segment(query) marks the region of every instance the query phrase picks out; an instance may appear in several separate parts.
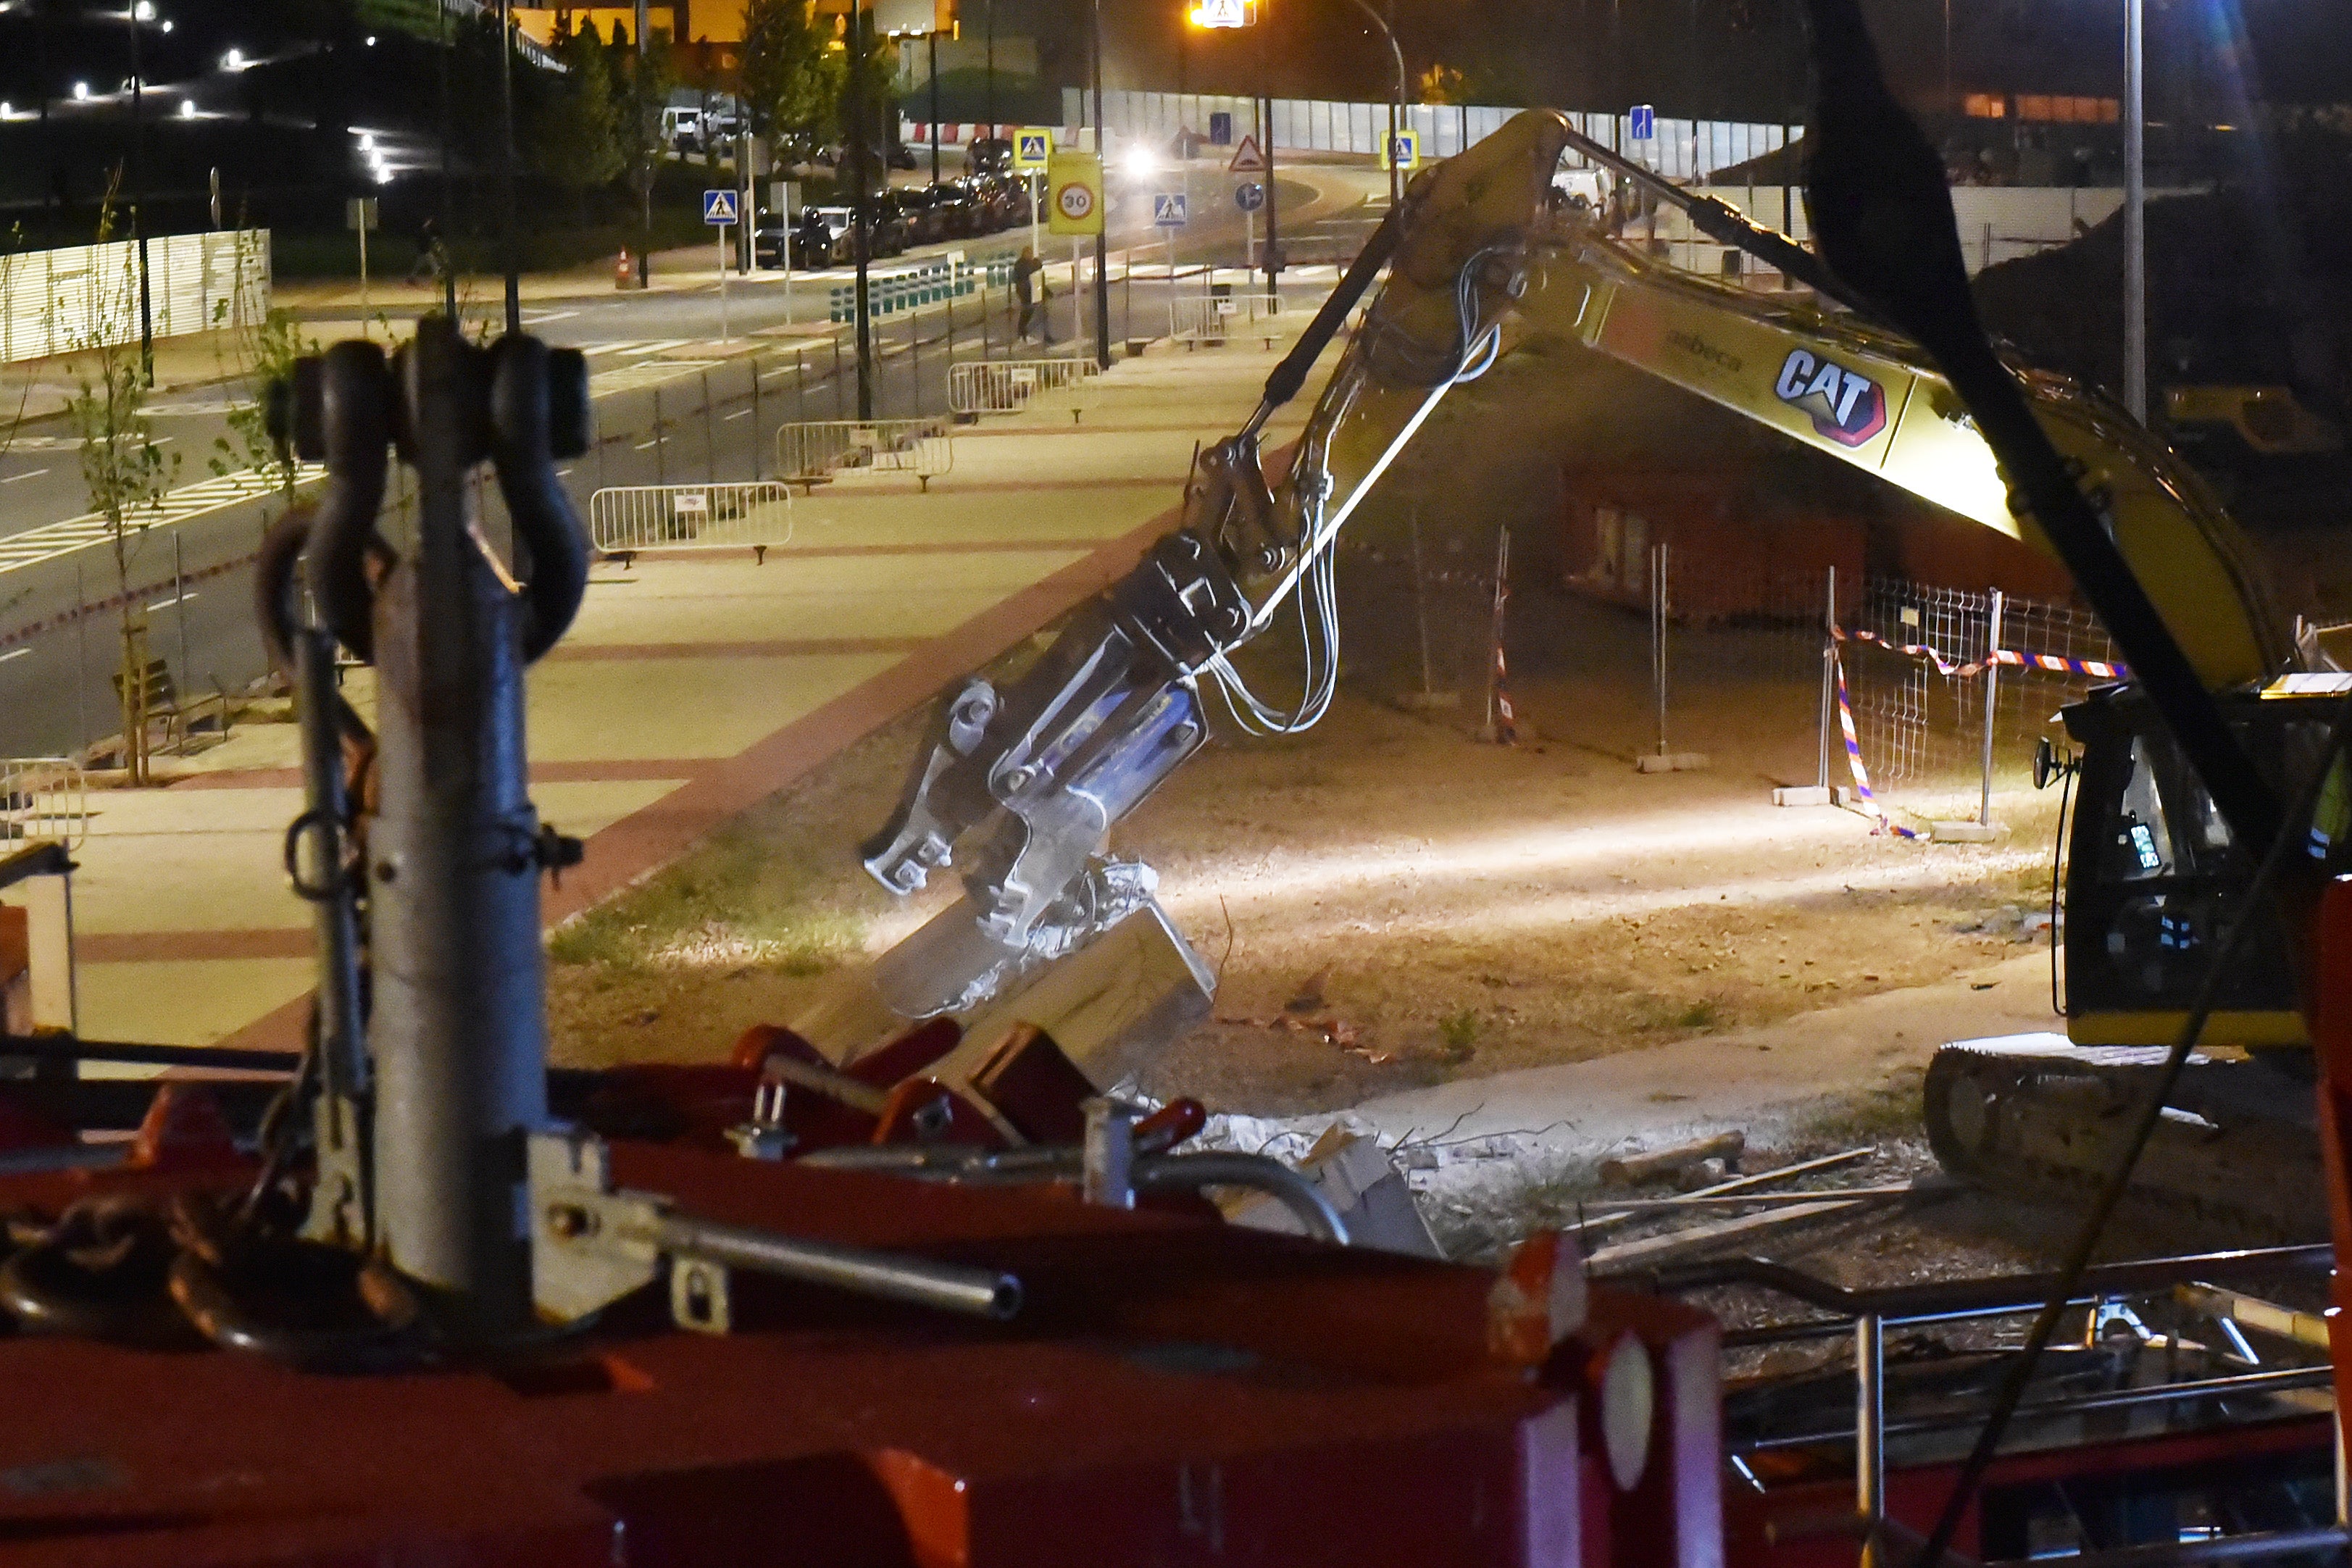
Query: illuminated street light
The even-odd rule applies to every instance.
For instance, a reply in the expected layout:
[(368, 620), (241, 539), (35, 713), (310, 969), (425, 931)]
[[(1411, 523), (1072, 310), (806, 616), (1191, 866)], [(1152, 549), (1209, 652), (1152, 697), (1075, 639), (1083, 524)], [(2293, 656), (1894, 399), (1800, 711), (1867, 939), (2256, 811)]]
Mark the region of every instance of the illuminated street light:
[(180, 105), (179, 117), (184, 120), (190, 120), (195, 118), (197, 113), (196, 107), (192, 100), (184, 100)]
[(77, 80), (73, 85), (73, 96), (77, 101), (89, 100), (90, 94), (87, 81)]
[(244, 70), (247, 63), (240, 50), (235, 47), (230, 47), (222, 58), (222, 66), (224, 69), (233, 72)]
[(148, 0), (139, 0), (132, 9), (132, 20), (141, 23), (152, 22), (155, 17), (154, 6)]
[(1120, 161), (1123, 171), (1130, 179), (1139, 181), (1149, 178), (1158, 171), (1158, 162), (1150, 145), (1139, 141), (1129, 145)]

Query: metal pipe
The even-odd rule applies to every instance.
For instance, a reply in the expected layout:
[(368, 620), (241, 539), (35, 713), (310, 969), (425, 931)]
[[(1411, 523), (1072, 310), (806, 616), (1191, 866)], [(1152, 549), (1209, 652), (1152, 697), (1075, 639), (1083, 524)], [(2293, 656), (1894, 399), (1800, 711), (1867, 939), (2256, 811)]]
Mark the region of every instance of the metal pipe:
[(2326, 1352), (2331, 1349), (2326, 1319), (2318, 1314), (2297, 1311), (2263, 1300), (2200, 1284), (2191, 1284), (2176, 1287), (2174, 1296), (2183, 1305), (2211, 1317), (2294, 1342)]
[(1310, 1235), (1333, 1246), (1349, 1246), (1349, 1235), (1344, 1220), (1316, 1182), (1266, 1156), (1224, 1152), (1205, 1152), (1138, 1159), (1133, 1167), (1134, 1184), (1138, 1190), (1155, 1188), (1195, 1189), (1216, 1185), (1242, 1186), (1263, 1192), (1278, 1200), (1298, 1218)]
[(1999, 668), (1994, 657), (2000, 648), (2002, 633), (2004, 595), (1997, 587), (1990, 594), (1984, 670), (1984, 722), (1981, 747), (1981, 787), (1979, 825), (1990, 826), (1990, 804)]
[[(2020, 1405), (2016, 1415), (2022, 1420), (2044, 1419), (2189, 1399), (2282, 1392), (2328, 1385), (2333, 1380), (2333, 1369), (2324, 1366), (2283, 1369), (2238, 1374), (2188, 1384), (2168, 1384)], [(1979, 1411), (1881, 1424), (1878, 1439), (1980, 1427), (1984, 1417)], [(1741, 1446), (1742, 1452), (1808, 1447), (1853, 1440), (1856, 1435), (1843, 1429), (1765, 1437)]]
[[(1858, 1516), (1874, 1527), (1885, 1518), (1885, 1437), (1884, 1375), (1884, 1326), (1881, 1319), (1866, 1314), (1855, 1322), (1856, 1395), (1856, 1509)], [(1883, 1554), (1874, 1531), (1865, 1537), (1861, 1559), (1862, 1568), (1881, 1568)]]
[[(1844, 1288), (1781, 1264), (1748, 1258), (1714, 1260), (1680, 1268), (1601, 1277), (1641, 1283), (1655, 1293), (1677, 1295), (1731, 1284), (1760, 1287), (1850, 1320), (1868, 1312), (1892, 1322), (1927, 1321), (1938, 1316), (1985, 1315), (2041, 1309), (2057, 1281), (2053, 1273), (2021, 1274), (1971, 1280), (1862, 1289)], [(2288, 1273), (2326, 1272), (2335, 1266), (2331, 1244), (2314, 1244), (2189, 1255), (2107, 1265), (2085, 1269), (2076, 1286), (2080, 1300), (2189, 1283), (2264, 1279)]]
[(2158, 1542), (2102, 1552), (2032, 1559), (2035, 1566), (2064, 1564), (2064, 1568), (2168, 1568), (2173, 1564), (2231, 1562), (2331, 1551), (2344, 1546), (2348, 1534), (2340, 1525), (2302, 1529), (2220, 1536), (2200, 1541)]
[[(524, 639), (561, 633), (561, 588), (539, 607), (514, 593), (469, 526), (466, 485), (492, 438), (481, 414), (492, 398), (489, 356), (467, 344), (453, 322), (427, 317), (402, 355), (400, 395), (420, 481), (414, 552), (386, 572), (376, 589), (380, 803), (369, 840), (373, 991), (369, 1038), (377, 1068), (375, 1141), (379, 1231), (391, 1263), (417, 1284), (430, 1314), (458, 1340), (498, 1340), (533, 1326), (528, 1238), (516, 1224), (525, 1188), (524, 1134), (546, 1122), (544, 955), (541, 934), (537, 816), (529, 797), (523, 728)], [(524, 400), (507, 363), (497, 384), (501, 416)], [(527, 440), (530, 420), (499, 418), (500, 444)], [(510, 504), (537, 488), (501, 466)]]
[(993, 1269), (932, 1261), (871, 1249), (787, 1237), (773, 1232), (672, 1215), (642, 1228), (638, 1237), (667, 1253), (704, 1258), (751, 1272), (1002, 1321), (1019, 1312), (1024, 1292), (1017, 1277)]

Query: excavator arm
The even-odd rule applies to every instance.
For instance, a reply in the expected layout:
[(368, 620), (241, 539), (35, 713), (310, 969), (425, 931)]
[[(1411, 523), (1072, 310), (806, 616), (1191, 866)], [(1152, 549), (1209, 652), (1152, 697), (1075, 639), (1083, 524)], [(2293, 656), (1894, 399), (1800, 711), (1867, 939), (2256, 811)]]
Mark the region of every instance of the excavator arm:
[[(1532, 111), (1416, 180), (1269, 382), (1244, 430), (1203, 452), (1187, 489), (1183, 522), (1128, 576), (1075, 616), (1039, 662), (1004, 689), (977, 676), (941, 702), (897, 810), (860, 853), (870, 874), (901, 894), (961, 858), (963, 900), (884, 957), (877, 976), (889, 1007), (906, 1017), (969, 1010), (1150, 901), (1150, 871), (1097, 858), (1107, 831), (1206, 742), (1212, 695), (1246, 729), (1286, 733), (1315, 722), (1336, 684), (1338, 630), (1330, 563), (1337, 534), (1447, 392), (1520, 346), (1571, 342), (1632, 366), (2008, 535), (2056, 553), (2004, 475), (1958, 395), (1916, 344), (1874, 321), (1808, 251), (1711, 199), (1681, 192), (1585, 140), (1554, 111)], [(2011, 367), (2034, 415), (2099, 506), (2105, 527), (2208, 691), (2262, 680), (2292, 655), (2242, 539), (2194, 475), (2122, 414), (2068, 383)], [(1706, 232), (1750, 250), (1816, 290), (1816, 300), (1761, 295), (1675, 270), (1549, 202), (1550, 176), (1570, 147), (1656, 185)], [(1229, 659), (1295, 600), (1308, 649), (1302, 696), (1286, 707), (1258, 698)], [(1295, 395), (1384, 265), (1390, 272), (1324, 388), (1279, 480), (1269, 483), (1260, 436), (1271, 413)]]

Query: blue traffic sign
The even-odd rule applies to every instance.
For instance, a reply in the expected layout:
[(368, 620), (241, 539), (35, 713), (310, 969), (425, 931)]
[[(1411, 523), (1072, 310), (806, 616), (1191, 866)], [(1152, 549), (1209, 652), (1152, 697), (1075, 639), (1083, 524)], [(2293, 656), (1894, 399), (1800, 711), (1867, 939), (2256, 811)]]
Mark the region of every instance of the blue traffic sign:
[(1188, 199), (1184, 193), (1156, 193), (1153, 198), (1154, 225), (1159, 227), (1171, 228), (1186, 226), (1188, 221), (1187, 212)]
[(1654, 106), (1644, 104), (1633, 106), (1629, 112), (1630, 127), (1630, 139), (1637, 141), (1655, 140), (1655, 113)]
[(707, 225), (719, 226), (733, 225), (739, 222), (737, 192), (731, 189), (714, 189), (703, 191), (703, 220)]
[(1230, 111), (1215, 111), (1210, 115), (1210, 143), (1222, 146), (1232, 144), (1234, 130), (1234, 117)]
[(1263, 185), (1255, 182), (1247, 182), (1237, 186), (1234, 192), (1234, 197), (1237, 206), (1244, 212), (1255, 212), (1262, 207), (1265, 202), (1265, 191)]

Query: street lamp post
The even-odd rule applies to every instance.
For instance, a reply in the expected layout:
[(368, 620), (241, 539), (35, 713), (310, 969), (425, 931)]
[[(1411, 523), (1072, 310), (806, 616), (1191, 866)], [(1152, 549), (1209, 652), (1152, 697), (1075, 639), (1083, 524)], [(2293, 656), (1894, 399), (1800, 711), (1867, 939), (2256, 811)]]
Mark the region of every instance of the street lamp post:
[[(1366, 0), (1354, 0), (1354, 4), (1379, 27), (1389, 44), (1394, 58), (1396, 75), (1395, 92), (1389, 106), (1388, 140), (1391, 205), (1393, 209), (1402, 200), (1402, 173), (1395, 156), (1401, 117), (1408, 89), (1404, 60), (1391, 21), (1385, 17)], [(1391, 11), (1394, 0), (1389, 0)]]
[(872, 237), (866, 99), (867, 57), (866, 0), (852, 0), (848, 14), (847, 157), (852, 185), (852, 230), (855, 272), (855, 325), (857, 374), (857, 416), (861, 422), (874, 418), (869, 261)]
[(131, 68), (131, 114), (130, 155), (132, 167), (131, 224), (138, 261), (142, 380), (151, 387), (153, 383), (152, 321), (148, 245), (141, 207), (145, 195), (146, 170), (143, 151), (143, 72), (141, 28), (156, 15), (150, 0), (136, 0), (126, 14), (129, 20)]
[[(1096, 237), (1094, 283), (1097, 369), (1108, 370), (1111, 365), (1107, 263), (1108, 252), (1108, 210), (1098, 216)], [(1097, 163), (1108, 157), (1108, 138), (1104, 117), (1101, 10), (1100, 0), (1091, 0), (1091, 50), (1094, 122)]]
[(635, 120), (635, 142), (639, 157), (642, 189), (642, 236), (637, 261), (638, 283), (642, 288), (649, 283), (649, 255), (653, 238), (652, 199), (659, 153), (648, 132), (646, 92), (648, 66), (647, 32), (649, 0), (635, 0), (635, 69), (632, 85)]
[(2144, 0), (2125, 0), (2125, 66), (2122, 118), (2125, 169), (2123, 312), (2124, 316), (2124, 389), (2126, 409), (2144, 426), (2147, 419), (2146, 256), (2144, 153)]
[(499, 17), (500, 31), (499, 68), (502, 129), (500, 153), (506, 332), (518, 336), (520, 331), (519, 237), (517, 228), (515, 180), (517, 155), (514, 118), (512, 0), (499, 0)]

